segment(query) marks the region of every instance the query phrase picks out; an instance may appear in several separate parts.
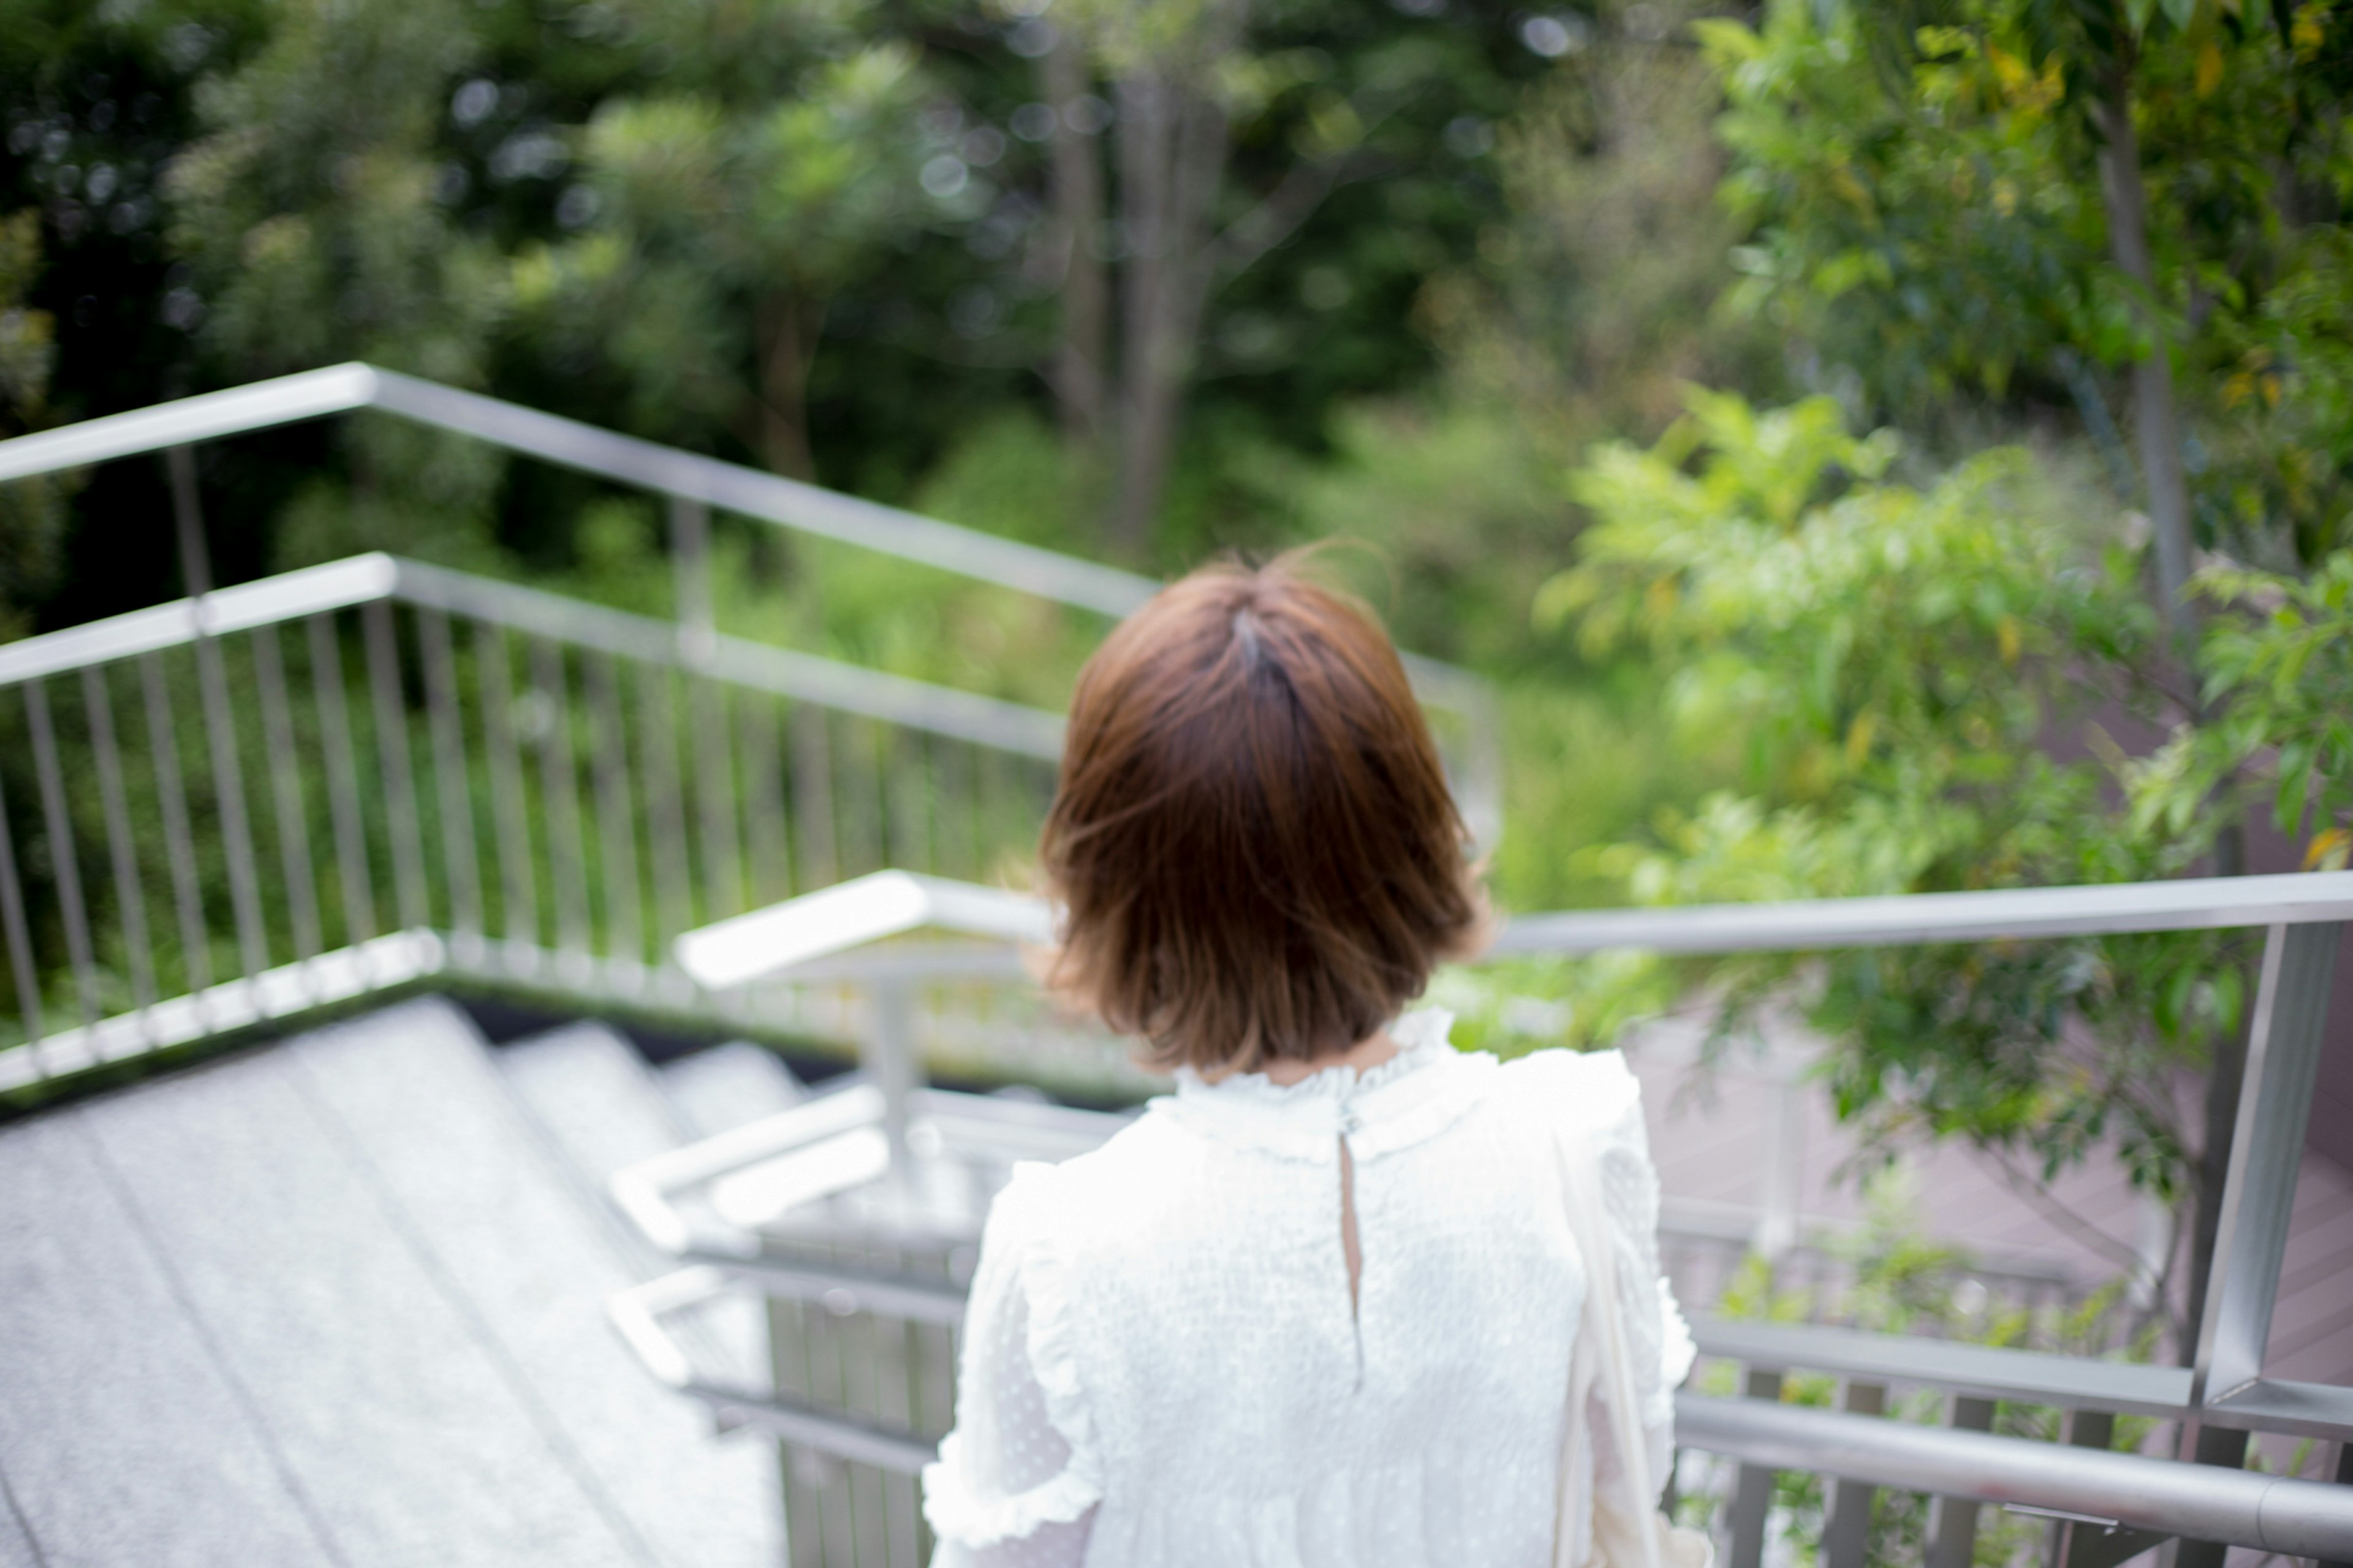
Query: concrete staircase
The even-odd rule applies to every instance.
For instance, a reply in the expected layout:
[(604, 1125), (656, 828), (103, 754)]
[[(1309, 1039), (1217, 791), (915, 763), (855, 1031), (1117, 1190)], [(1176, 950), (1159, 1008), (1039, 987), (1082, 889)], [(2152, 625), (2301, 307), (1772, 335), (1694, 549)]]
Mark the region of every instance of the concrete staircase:
[[(605, 1204), (602, 1178), (620, 1163), (787, 1105), (802, 1091), (776, 1058), (748, 1046), (726, 1047), (653, 1070), (610, 1029), (580, 1024), (495, 1049), (450, 1003), (427, 998), (0, 1128), (0, 1564), (7, 1568), (259, 1568), (330, 1563), (353, 1568), (768, 1568), (785, 1557), (776, 1455), (764, 1441), (717, 1438), (697, 1409), (645, 1376), (605, 1323), (603, 1300), (656, 1267)], [(765, 1364), (756, 1308), (698, 1323), (699, 1351), (749, 1376)]]

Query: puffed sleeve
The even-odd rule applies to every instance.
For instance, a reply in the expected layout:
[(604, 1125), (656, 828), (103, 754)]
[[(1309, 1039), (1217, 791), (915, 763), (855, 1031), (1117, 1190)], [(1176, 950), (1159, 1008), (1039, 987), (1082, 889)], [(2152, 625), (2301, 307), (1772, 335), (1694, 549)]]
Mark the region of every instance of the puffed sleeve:
[(1651, 1475), (1662, 1487), (1672, 1460), (1673, 1394), (1691, 1371), (1697, 1350), (1670, 1285), (1661, 1269), (1658, 1238), (1660, 1184), (1649, 1150), (1639, 1086), (1617, 1052), (1590, 1059), (1597, 1075), (1608, 1072), (1629, 1092), (1609, 1097), (1609, 1114), (1594, 1127), (1603, 1207), (1614, 1245), (1620, 1310)]
[(955, 1428), (943, 1443), (939, 1459), (923, 1472), (923, 1510), (939, 1542), (932, 1568), (1071, 1568), (1082, 1561), (1100, 1493), (1075, 1377), (1060, 1326), (1058, 1269), (1045, 1245), (1045, 1172), (1023, 1169), (999, 1196), (986, 1229), (965, 1323)]
[[(1663, 1487), (1672, 1458), (1673, 1393), (1689, 1373), (1697, 1352), (1670, 1286), (1662, 1275), (1658, 1242), (1660, 1186), (1648, 1148), (1640, 1083), (1619, 1051), (1579, 1053), (1548, 1048), (1508, 1064), (1526, 1083), (1525, 1102), (1546, 1121), (1566, 1159), (1593, 1157), (1599, 1177), (1597, 1201), (1612, 1244), (1620, 1321), (1625, 1339), (1639, 1425), (1652, 1478)], [(1601, 1480), (1618, 1471), (1609, 1413), (1598, 1399), (1588, 1414), (1599, 1439), (1589, 1451)]]

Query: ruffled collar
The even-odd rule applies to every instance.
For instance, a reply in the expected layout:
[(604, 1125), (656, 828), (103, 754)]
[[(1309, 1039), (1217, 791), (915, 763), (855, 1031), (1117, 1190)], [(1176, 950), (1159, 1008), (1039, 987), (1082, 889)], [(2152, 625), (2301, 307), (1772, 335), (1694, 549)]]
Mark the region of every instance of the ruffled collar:
[(1365, 1070), (1344, 1065), (1322, 1069), (1293, 1084), (1276, 1085), (1262, 1072), (1234, 1074), (1209, 1082), (1189, 1068), (1177, 1069), (1176, 1093), (1152, 1101), (1149, 1110), (1222, 1143), (1320, 1163), (1335, 1160), (1337, 1137), (1349, 1137), (1352, 1156), (1361, 1160), (1420, 1141), (1449, 1126), (1476, 1100), (1481, 1083), (1496, 1063), (1491, 1055), (1459, 1053), (1449, 1043), (1452, 1015), (1431, 1007), (1403, 1014), (1388, 1030), (1399, 1047), (1395, 1057)]

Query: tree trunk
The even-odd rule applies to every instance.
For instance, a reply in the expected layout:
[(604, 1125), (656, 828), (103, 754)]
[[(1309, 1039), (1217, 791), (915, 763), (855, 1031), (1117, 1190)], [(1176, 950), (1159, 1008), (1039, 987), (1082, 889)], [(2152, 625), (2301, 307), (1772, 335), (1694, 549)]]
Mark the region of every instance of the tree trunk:
[(2185, 656), (2197, 619), (2185, 593), (2192, 559), (2189, 507), (2168, 338), (2154, 307), (2155, 275), (2147, 235), (2146, 192), (2132, 116), (2133, 58), (2127, 42), (2107, 75), (2095, 113), (2103, 142), (2100, 158), (2103, 194), (2114, 261), (2148, 297), (2141, 310), (2152, 341), (2150, 352), (2133, 366), (2136, 428), (2148, 495), (2160, 611)]
[(814, 479), (815, 472), (807, 426), (807, 383), (824, 309), (786, 289), (776, 289), (763, 299), (757, 312), (759, 396), (756, 441), (764, 462), (772, 471), (799, 479)]
[(1104, 213), (1104, 183), (1096, 137), (1075, 131), (1068, 121), (1067, 109), (1088, 91), (1090, 77), (1084, 43), (1071, 29), (1064, 28), (1056, 45), (1039, 62), (1045, 100), (1057, 110), (1050, 180), (1051, 245), (1060, 254), (1060, 340), (1050, 376), (1066, 439), (1074, 450), (1092, 452), (1106, 436), (1110, 314), (1109, 284), (1099, 239)]
[(1164, 494), (1176, 444), (1184, 393), (1192, 374), (1208, 285), (1208, 225), (1225, 163), (1229, 131), (1223, 113), (1209, 98), (1172, 75), (1141, 70), (1119, 84), (1121, 209), (1127, 258), (1123, 278), (1119, 471), (1107, 534), (1113, 551), (1133, 557), (1145, 546)]

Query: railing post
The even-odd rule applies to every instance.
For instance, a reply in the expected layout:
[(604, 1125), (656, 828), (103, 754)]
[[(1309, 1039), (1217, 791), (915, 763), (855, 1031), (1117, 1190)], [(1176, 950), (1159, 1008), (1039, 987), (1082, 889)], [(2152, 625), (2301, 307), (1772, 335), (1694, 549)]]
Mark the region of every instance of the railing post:
[[(2334, 1479), (2338, 1485), (2353, 1486), (2353, 1437), (2339, 1443), (2337, 1459), (2334, 1472)], [(2315, 1568), (2353, 1568), (2353, 1558), (2316, 1562)]]
[[(1928, 1568), (1972, 1568), (1980, 1505), (1971, 1500), (1939, 1495), (1932, 1503), (1928, 1527)], [(1955, 1429), (1984, 1432), (1991, 1430), (1994, 1401), (1957, 1394), (1949, 1402), (1947, 1425)]]
[[(1770, 1468), (1745, 1463), (1739, 1468), (1729, 1522), (1731, 1559), (1726, 1568), (1761, 1568), (1768, 1517), (1776, 1475)], [(1784, 1376), (1779, 1371), (1753, 1367), (1746, 1371), (1743, 1391), (1746, 1397), (1778, 1401)]]
[[(1877, 1489), (1864, 1482), (1835, 1477), (1831, 1479), (1820, 1560), (1824, 1568), (1864, 1568), (1868, 1547), (1873, 1501)], [(1850, 1413), (1871, 1415), (1883, 1415), (1886, 1389), (1883, 1384), (1848, 1381), (1842, 1390), (1841, 1407)]]
[(715, 603), (709, 552), (709, 511), (702, 502), (674, 495), (669, 499), (669, 524), (675, 610), (680, 630), (681, 647), (691, 666), (706, 658), (715, 648)]
[(887, 977), (873, 982), (869, 988), (870, 1016), (863, 1066), (883, 1098), (882, 1129), (889, 1152), (892, 1182), (903, 1184), (912, 1170), (908, 1142), (908, 1104), (915, 1081), (914, 999), (910, 983)]
[(2321, 1047), (2333, 967), (2344, 928), (2336, 922), (2270, 927), (2266, 935), (2240, 1098), (2195, 1357), (2192, 1403), (2209, 1404), (2255, 1380), (2262, 1373)]

